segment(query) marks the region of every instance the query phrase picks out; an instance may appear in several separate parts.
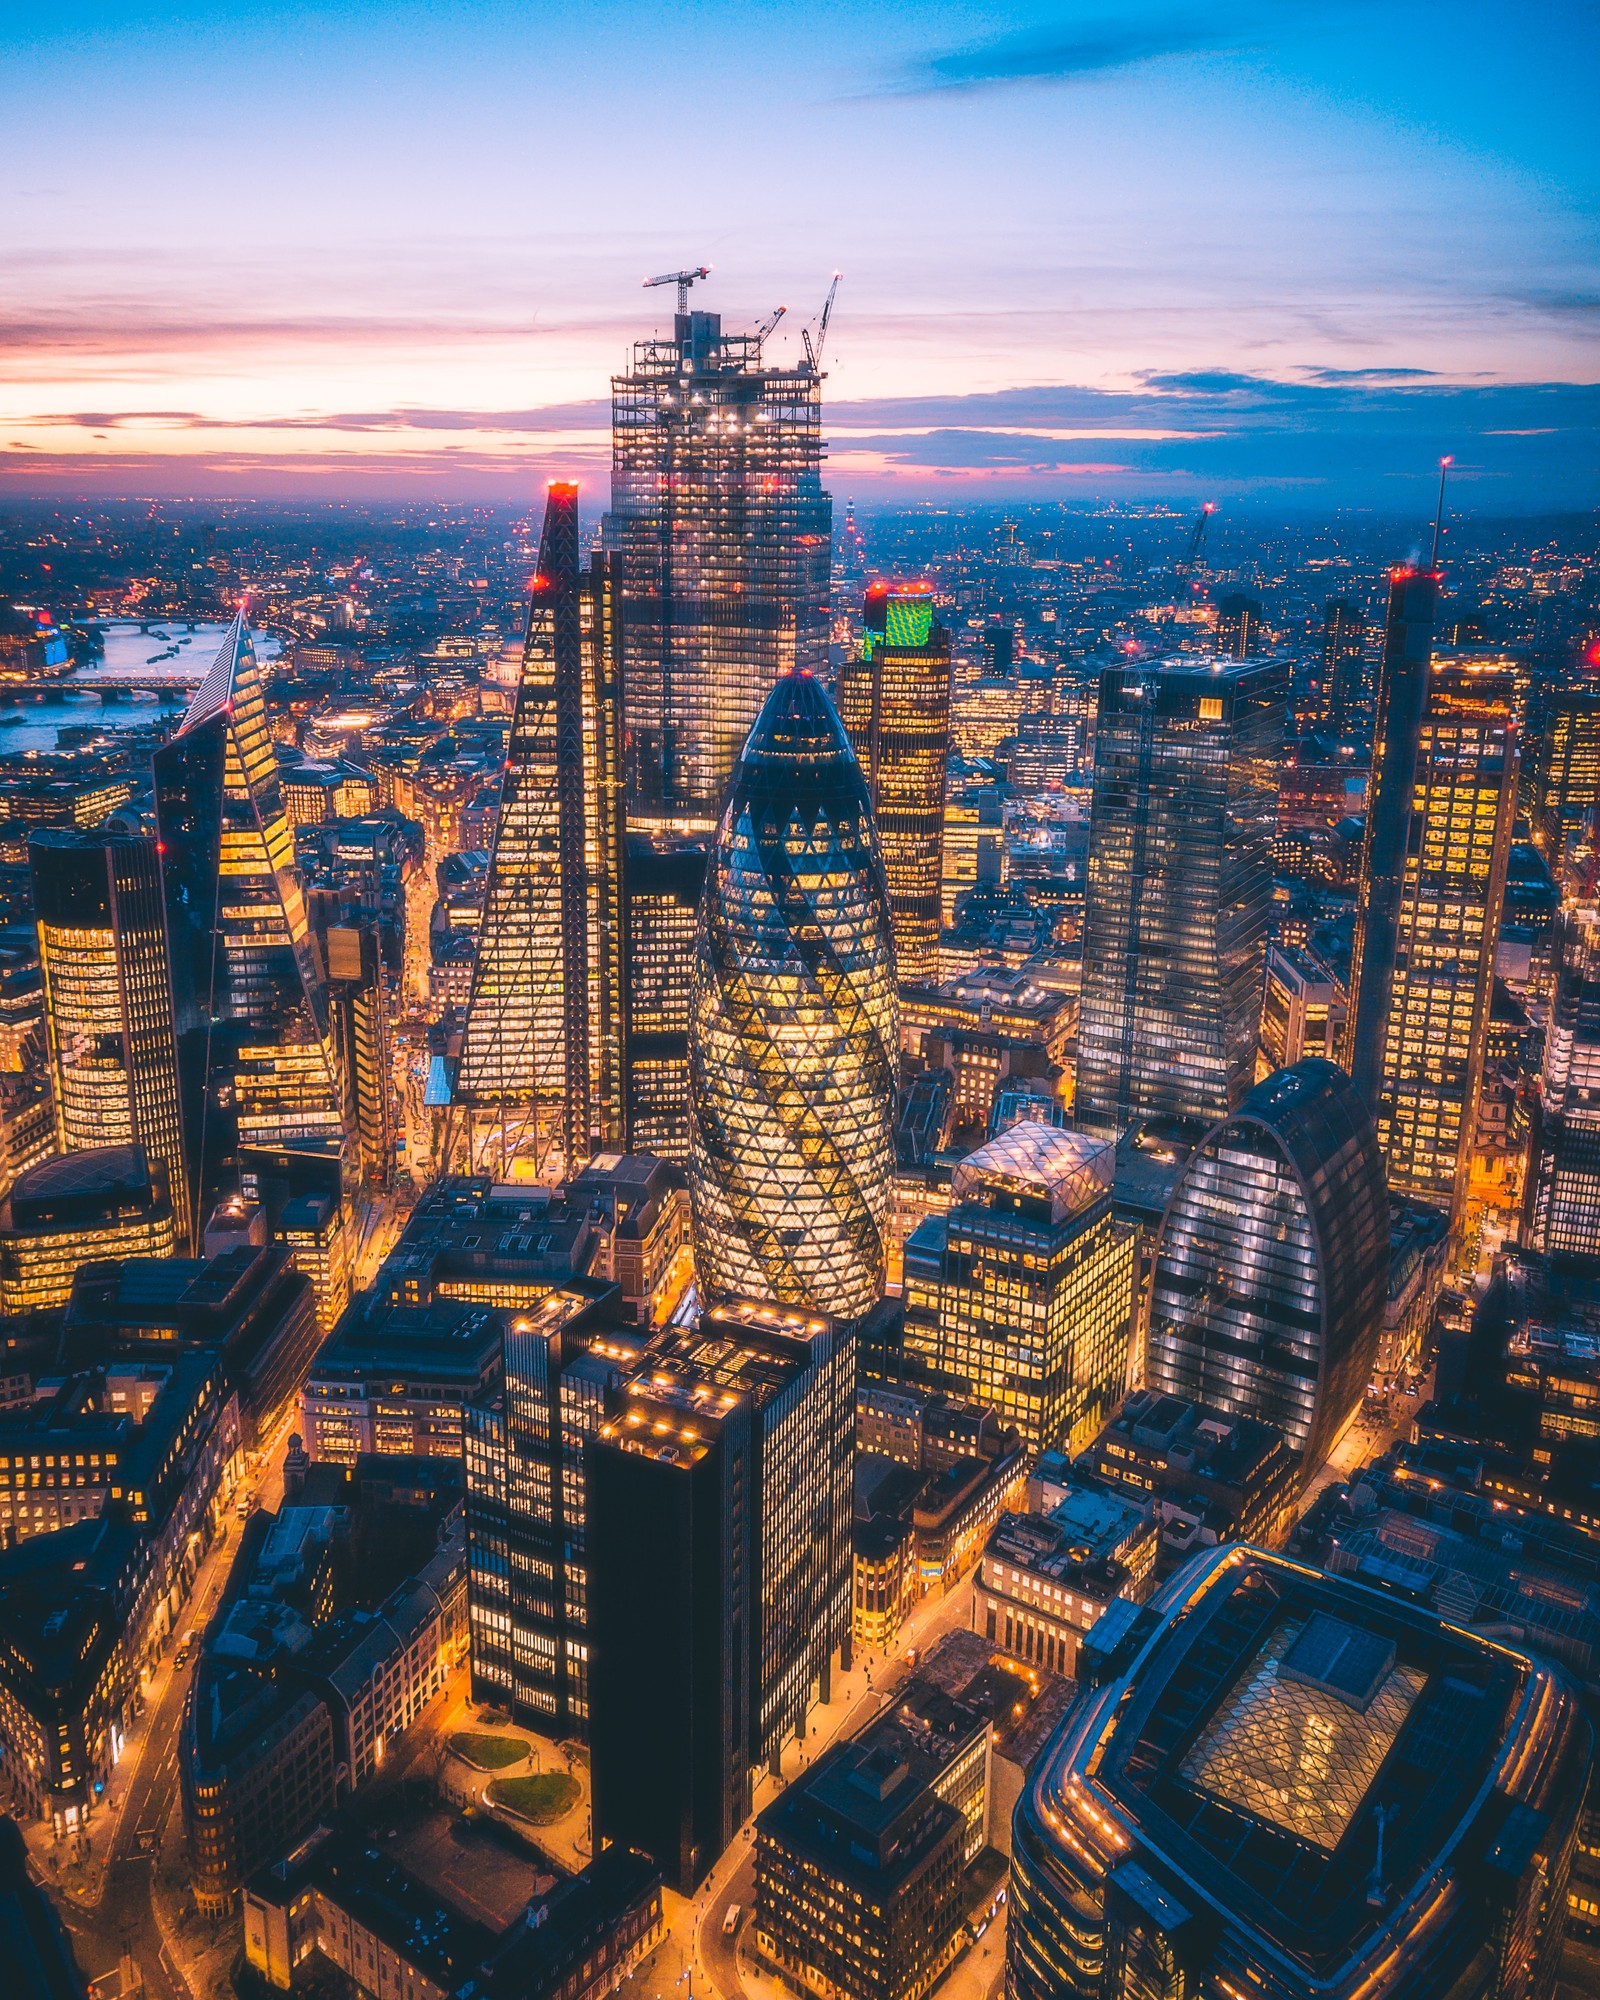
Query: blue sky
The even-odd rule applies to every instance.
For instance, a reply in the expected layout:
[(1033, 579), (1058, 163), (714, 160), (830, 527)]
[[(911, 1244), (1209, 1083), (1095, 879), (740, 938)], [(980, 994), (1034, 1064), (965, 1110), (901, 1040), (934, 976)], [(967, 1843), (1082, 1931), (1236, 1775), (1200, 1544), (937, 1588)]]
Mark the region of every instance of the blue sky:
[(1600, 10), (1559, 0), (1310, 0), (1275, 4), (1088, 0), (1082, 5), (710, 4), (217, 6), (0, 6), (0, 490), (517, 493), (558, 472), (604, 480), (606, 379), (667, 296), (638, 289), (648, 272), (709, 261), (705, 301), (743, 325), (784, 301), (791, 328), (816, 311), (833, 268), (844, 272), (828, 360), (834, 489), (873, 496), (1257, 493), (1378, 505), (1443, 449), (1456, 451), (1466, 503), (1514, 507), (1593, 505), (1600, 287), (1593, 101), (1600, 78)]

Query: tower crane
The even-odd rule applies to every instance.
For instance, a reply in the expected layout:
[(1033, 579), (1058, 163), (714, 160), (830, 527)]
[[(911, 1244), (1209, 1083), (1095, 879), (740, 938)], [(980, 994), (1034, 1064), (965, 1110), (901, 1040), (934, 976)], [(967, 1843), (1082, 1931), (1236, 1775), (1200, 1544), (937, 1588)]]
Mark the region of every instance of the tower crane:
[(780, 305), (771, 312), (756, 328), (754, 337), (758, 345), (763, 345), (787, 310), (786, 306)]
[(1204, 503), (1193, 525), (1184, 557), (1175, 567), (1179, 578), (1188, 578), (1199, 565), (1204, 549), (1207, 525), (1210, 517), (1216, 510), (1215, 503)]
[(687, 312), (689, 288), (695, 282), (709, 277), (711, 266), (700, 266), (659, 275), (645, 280), (642, 288), (649, 289), (673, 284), (677, 289), (677, 314), (682, 315)]
[(835, 271), (820, 318), (814, 343), (809, 328), (802, 328), (802, 339), (810, 371), (814, 374), (820, 374), (822, 352), (838, 287), (842, 273)]

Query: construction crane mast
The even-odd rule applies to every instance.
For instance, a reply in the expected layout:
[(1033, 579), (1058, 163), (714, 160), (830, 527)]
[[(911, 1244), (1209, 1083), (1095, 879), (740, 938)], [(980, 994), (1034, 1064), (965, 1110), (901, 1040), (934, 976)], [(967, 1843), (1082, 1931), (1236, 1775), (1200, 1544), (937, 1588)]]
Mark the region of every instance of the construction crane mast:
[(692, 284), (709, 276), (711, 267), (702, 266), (659, 275), (645, 280), (642, 288), (649, 289), (673, 284), (677, 289), (676, 311), (681, 316), (687, 312), (689, 289)]
[(814, 374), (820, 374), (823, 348), (840, 279), (842, 274), (836, 271), (833, 275), (832, 282), (820, 318), (814, 343), (809, 328), (802, 327), (801, 335), (810, 371)]
[(1209, 502), (1204, 504), (1193, 525), (1184, 557), (1175, 567), (1179, 578), (1188, 578), (1200, 566), (1205, 543), (1207, 525), (1210, 517), (1216, 511), (1215, 504)]

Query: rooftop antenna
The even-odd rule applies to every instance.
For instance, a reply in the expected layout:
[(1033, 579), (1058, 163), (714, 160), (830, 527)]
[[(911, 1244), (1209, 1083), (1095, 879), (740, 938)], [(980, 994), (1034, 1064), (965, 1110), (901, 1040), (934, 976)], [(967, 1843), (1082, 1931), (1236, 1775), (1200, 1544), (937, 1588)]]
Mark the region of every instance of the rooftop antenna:
[(1453, 456), (1443, 456), (1439, 462), (1439, 491), (1430, 565), (1430, 570), (1437, 573), (1439, 566), (1439, 559), (1443, 528), (1446, 480), (1448, 468), (1453, 464)]
[(643, 288), (647, 289), (670, 285), (677, 286), (677, 314), (681, 316), (687, 312), (689, 288), (694, 282), (707, 278), (710, 274), (711, 266), (702, 266), (654, 276), (643, 281)]

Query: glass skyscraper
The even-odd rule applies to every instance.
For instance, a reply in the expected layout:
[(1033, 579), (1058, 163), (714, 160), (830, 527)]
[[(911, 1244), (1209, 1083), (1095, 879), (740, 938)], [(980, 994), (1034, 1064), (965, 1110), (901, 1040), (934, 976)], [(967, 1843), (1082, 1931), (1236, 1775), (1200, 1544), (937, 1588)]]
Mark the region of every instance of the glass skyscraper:
[(813, 675), (798, 669), (777, 681), (748, 740), (721, 823), (706, 882), (697, 937), (689, 1050), (692, 1137), (689, 1163), (697, 1272), (708, 1296), (765, 1299), (849, 1318), (865, 1312), (881, 1296), (894, 1157), (893, 1100), (898, 1038), (894, 956), (888, 896), (863, 774), (828, 696)]
[(455, 1094), (475, 1134), (471, 1152), (504, 1178), (511, 1160), (525, 1153), (539, 1175), (556, 1155), (569, 1170), (588, 1158), (592, 1133), (591, 939), (588, 822), (600, 800), (586, 803), (585, 734), (599, 741), (593, 701), (585, 702), (585, 677), (595, 649), (584, 645), (576, 485), (551, 483), (542, 530), (538, 571), (532, 580), (521, 675), (502, 779), (502, 795)]
[(809, 363), (784, 369), (765, 362), (760, 334), (725, 334), (718, 313), (694, 311), (677, 314), (671, 338), (637, 342), (630, 371), (614, 379), (612, 504), (604, 540), (617, 559), (627, 786), (631, 825), (673, 824), (708, 833), (716, 824), (727, 782), (769, 689), (783, 672), (827, 664), (831, 502), (821, 485), (821, 375)]
[(949, 635), (936, 618), (931, 588), (919, 585), (875, 585), (865, 593), (862, 645), (839, 669), (837, 688), (840, 717), (854, 745), (873, 800), (890, 899), (900, 983), (934, 982), (938, 975), (946, 763), (950, 745), (951, 659)]
[(1593, 1260), (1600, 1267), (1600, 905), (1592, 896), (1566, 906), (1558, 921), (1555, 950), (1555, 982), (1546, 1037), (1528, 1179), (1524, 1241), (1546, 1255)]
[(1272, 885), (1270, 848), (1284, 725), (1285, 675), (1279, 665), (1171, 662), (1106, 669), (1100, 687), (1086, 898), (1075, 1122), (1085, 1131), (1112, 1138), (1149, 1116), (1214, 1122), (1239, 1104), (1253, 1076)]
[(189, 1172), (188, 1212), (202, 1222), (237, 1146), (313, 1157), (331, 1166), (335, 1183), (348, 1162), (343, 1061), (297, 868), (250, 635), (242, 613), (235, 617), (176, 734), (154, 757), (154, 785)]
[(185, 1253), (191, 1234), (159, 855), (153, 843), (144, 837), (48, 828), (31, 836), (29, 850), (60, 1152), (136, 1144), (165, 1168), (178, 1243)]
[(1151, 1281), (1145, 1364), (1149, 1387), (1280, 1427), (1308, 1474), (1317, 1468), (1358, 1403), (1372, 1372), (1385, 1309), (1390, 1225), (1382, 1162), (1370, 1117), (1342, 1069), (1312, 1057), (1266, 1079), (1189, 1155), (1161, 1221)]
[(924, 1218), (906, 1245), (904, 1271), (905, 1320), (901, 1364), (907, 1379), (991, 1406), (1005, 1425), (1017, 1425), (1032, 1450), (1083, 1450), (1114, 1413), (1128, 1385), (1134, 1304), (1135, 1233), (1112, 1216), (1113, 1146), (1039, 1121), (1017, 1123), (955, 1165), (949, 1214)]
[(1393, 1193), (1437, 1206), (1458, 1220), (1465, 1197), (1482, 1078), (1506, 871), (1516, 806), (1517, 748), (1515, 676), (1501, 666), (1435, 665), (1431, 670), (1420, 729), (1399, 902), (1394, 966), (1386, 1017), (1378, 1024), (1383, 1062), (1374, 1115)]
[(1570, 872), (1569, 846), (1586, 834), (1588, 820), (1600, 802), (1600, 686), (1563, 690), (1549, 696), (1544, 705), (1544, 721), (1532, 762), (1529, 815), (1534, 839), (1559, 880)]

